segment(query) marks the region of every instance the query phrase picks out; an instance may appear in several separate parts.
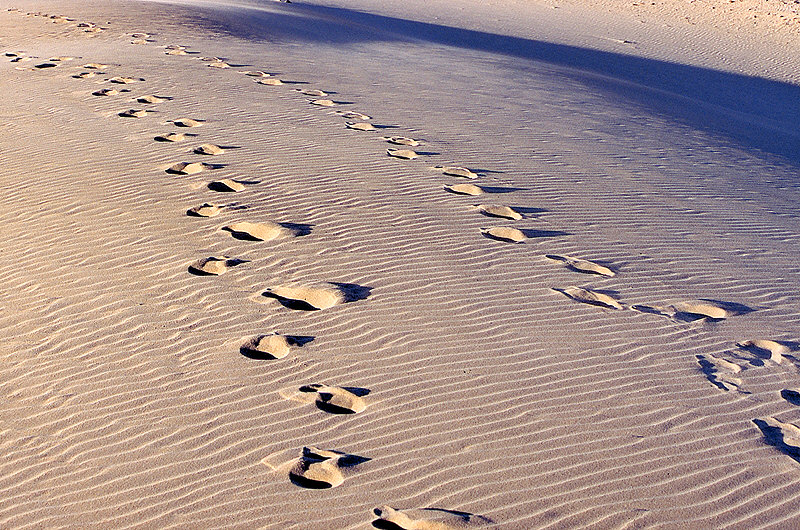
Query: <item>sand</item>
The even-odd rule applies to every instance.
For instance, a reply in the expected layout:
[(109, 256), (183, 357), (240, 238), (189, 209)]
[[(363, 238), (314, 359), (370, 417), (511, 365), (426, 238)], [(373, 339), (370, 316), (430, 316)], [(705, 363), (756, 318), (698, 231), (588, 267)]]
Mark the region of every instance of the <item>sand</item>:
[(0, 4), (0, 184), (3, 190), (0, 326), (1, 527), (6, 528), (268, 528), (272, 529), (455, 528), (790, 528), (800, 517), (799, 339), (800, 63), (794, 6), (776, 0), (708, 3), (532, 0), (497, 2), (458, 0), (172, 1), (3, 0)]

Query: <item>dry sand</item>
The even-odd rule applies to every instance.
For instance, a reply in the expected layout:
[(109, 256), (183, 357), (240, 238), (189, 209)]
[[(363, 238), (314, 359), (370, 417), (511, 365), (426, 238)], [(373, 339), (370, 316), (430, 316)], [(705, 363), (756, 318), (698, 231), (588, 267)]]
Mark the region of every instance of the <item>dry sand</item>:
[(692, 2), (410, 0), (401, 3), (348, 0), (282, 3), (263, 0), (146, 2), (132, 1), (2, 0), (0, 15), (0, 239), (4, 253), (0, 299), (0, 528), (272, 528), (276, 529), (621, 528), (791, 528), (800, 518), (800, 383), (800, 267), (800, 64), (795, 6), (780, 1)]

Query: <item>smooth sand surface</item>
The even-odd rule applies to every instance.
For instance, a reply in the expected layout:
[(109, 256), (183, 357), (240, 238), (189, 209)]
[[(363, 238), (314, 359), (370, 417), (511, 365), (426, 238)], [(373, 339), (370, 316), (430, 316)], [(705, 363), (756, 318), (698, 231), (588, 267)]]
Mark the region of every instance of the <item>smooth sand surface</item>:
[(792, 528), (800, 517), (800, 296), (800, 132), (800, 45), (793, 5), (782, 1), (692, 2), (408, 0), (222, 1), (6, 0), (0, 1), (0, 231), (4, 255), (0, 296), (0, 528), (242, 528), (297, 529)]

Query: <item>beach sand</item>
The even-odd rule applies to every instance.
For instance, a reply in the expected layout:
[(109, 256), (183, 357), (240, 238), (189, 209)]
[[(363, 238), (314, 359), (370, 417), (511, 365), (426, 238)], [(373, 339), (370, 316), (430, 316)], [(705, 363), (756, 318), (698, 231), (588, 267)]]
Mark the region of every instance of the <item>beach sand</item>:
[(784, 3), (741, 30), (755, 4), (724, 4), (711, 16), (704, 5), (664, 2), (646, 7), (615, 2), (412, 0), (401, 4), (366, 0), (182, 2), (3, 0), (0, 4), (0, 238), (3, 250), (0, 297), (0, 525), (4, 528), (414, 528), (788, 528), (800, 518), (800, 411), (798, 407), (800, 246), (800, 89), (797, 26)]

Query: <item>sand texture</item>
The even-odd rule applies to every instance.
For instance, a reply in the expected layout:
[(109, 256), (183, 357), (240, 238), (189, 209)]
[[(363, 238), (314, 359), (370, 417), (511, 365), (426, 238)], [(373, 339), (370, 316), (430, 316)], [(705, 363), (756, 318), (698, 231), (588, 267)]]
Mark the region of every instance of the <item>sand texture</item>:
[(0, 0), (0, 237), (5, 258), (0, 265), (0, 528), (98, 528), (334, 530), (794, 528), (800, 518), (800, 115), (800, 57), (791, 5), (782, 1), (692, 2), (407, 0), (168, 0)]

